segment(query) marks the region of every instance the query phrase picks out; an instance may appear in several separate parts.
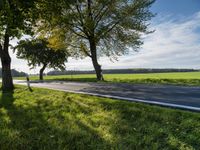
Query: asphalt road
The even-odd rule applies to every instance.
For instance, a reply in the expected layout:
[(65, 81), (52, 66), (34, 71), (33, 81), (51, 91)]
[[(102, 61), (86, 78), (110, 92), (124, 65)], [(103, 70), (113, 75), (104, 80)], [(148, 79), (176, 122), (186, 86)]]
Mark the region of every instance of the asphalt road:
[[(132, 101), (141, 102), (160, 105), (180, 108), (193, 110), (198, 111), (200, 111), (200, 87), (186, 87), (182, 86), (160, 85), (140, 85), (120, 83), (87, 83), (73, 82), (51, 81), (42, 82), (36, 81), (32, 81), (31, 84), (32, 87), (39, 87), (52, 89), (64, 91), (94, 95), (98, 96), (114, 98), (115, 99), (127, 100)], [(26, 81), (14, 80), (14, 84), (26, 85)]]

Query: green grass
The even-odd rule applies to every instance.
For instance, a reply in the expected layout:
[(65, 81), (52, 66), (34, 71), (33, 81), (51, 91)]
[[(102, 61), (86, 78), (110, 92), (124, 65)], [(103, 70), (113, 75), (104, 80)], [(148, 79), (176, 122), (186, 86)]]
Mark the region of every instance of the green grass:
[(142, 149), (179, 149), (183, 150), (190, 149), (199, 149), (200, 145), (200, 114), (196, 113), (142, 104), (109, 99), (77, 94), (73, 94), (45, 89), (34, 88), (32, 92), (28, 91), (22, 86), (18, 86), (13, 93), (6, 93), (0, 94), (0, 149), (3, 150), (37, 150), (44, 149), (42, 150), (84, 149), (82, 150), (89, 149), (94, 150), (98, 149), (102, 150), (115, 149), (125, 149), (123, 150)]
[[(106, 74), (104, 75), (105, 79), (105, 81), (110, 82), (121, 82), (130, 83), (149, 84), (165, 84), (184, 85), (200, 85), (200, 72), (184, 72), (182, 73), (159, 73), (139, 74)], [(71, 81), (96, 82), (96, 79), (94, 74), (87, 74), (85, 75), (70, 75), (50, 76), (46, 76), (45, 79), (48, 80), (58, 80)], [(34, 76), (30, 78), (33, 80), (38, 80), (38, 76)], [(16, 78), (19, 79), (26, 79), (24, 78)]]

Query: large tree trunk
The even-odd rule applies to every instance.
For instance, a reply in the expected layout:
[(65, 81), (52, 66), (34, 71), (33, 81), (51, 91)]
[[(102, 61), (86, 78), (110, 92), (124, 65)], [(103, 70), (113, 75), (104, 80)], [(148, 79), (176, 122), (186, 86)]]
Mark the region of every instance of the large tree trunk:
[(6, 30), (5, 34), (4, 45), (3, 49), (1, 45), (0, 52), (2, 67), (2, 88), (3, 92), (9, 91), (13, 91), (14, 87), (13, 82), (11, 71), (11, 58), (10, 58), (8, 49), (9, 47), (9, 36), (7, 32)]
[[(89, 37), (89, 41), (90, 47), (91, 56), (90, 56), (92, 60), (93, 65), (96, 73), (97, 80), (102, 81), (104, 80), (102, 72), (101, 65), (99, 65), (97, 58), (97, 54), (96, 43), (94, 35), (94, 27), (91, 27), (90, 30), (91, 34), (92, 33)], [(93, 19), (91, 7), (92, 2), (91, 0), (87, 0), (88, 6), (88, 16), (90, 19), (90, 21), (94, 21)]]
[(11, 71), (11, 66), (10, 68), (11, 64), (11, 59), (9, 55), (5, 56), (7, 55), (3, 56), (2, 54), (3, 57), (1, 58), (2, 68), (2, 90), (5, 91), (12, 91), (14, 88), (12, 76)]
[(102, 72), (101, 65), (99, 65), (97, 58), (97, 53), (95, 40), (91, 39), (90, 41), (90, 45), (91, 57), (92, 61), (96, 74), (97, 80), (102, 81), (104, 80)]
[(40, 70), (39, 79), (42, 80), (43, 80), (43, 76), (44, 70), (45, 70), (47, 65), (45, 63), (42, 68)]
[(97, 80), (102, 81), (104, 80), (102, 72), (101, 65), (99, 65), (97, 59), (96, 58), (92, 58), (92, 62), (96, 73)]

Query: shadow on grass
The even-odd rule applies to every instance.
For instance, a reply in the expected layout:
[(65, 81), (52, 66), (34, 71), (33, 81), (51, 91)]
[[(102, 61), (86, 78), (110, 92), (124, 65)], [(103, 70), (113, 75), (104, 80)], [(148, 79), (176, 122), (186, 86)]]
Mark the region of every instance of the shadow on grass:
[(28, 90), (31, 92), (33, 92), (33, 89), (30, 87), (28, 87)]
[(45, 79), (48, 81), (54, 80), (59, 81), (69, 81), (82, 82), (97, 82), (99, 81), (95, 78), (56, 78), (52, 79)]
[(10, 92), (2, 92), (0, 100), (0, 109), (2, 107), (9, 108), (13, 106), (13, 104), (14, 100), (15, 100), (13, 96), (14, 92), (14, 91)]
[(121, 83), (139, 84), (143, 84), (148, 85), (146, 84), (153, 85), (169, 85), (186, 86), (200, 86), (200, 79), (163, 79), (165, 78), (161, 79), (146, 78), (144, 79), (126, 79), (114, 78), (110, 80), (108, 80), (108, 82)]
[[(104, 81), (100, 81), (100, 82), (117, 83), (122, 83), (139, 84), (150, 84), (148, 85), (157, 84), (170, 85), (187, 86), (200, 86), (200, 79), (154, 79), (150, 78), (144, 79), (126, 79), (114, 78), (112, 79), (105, 79)], [(83, 82), (99, 82), (95, 77), (93, 78), (60, 78), (46, 79), (46, 81), (66, 81)]]
[[(199, 136), (197, 134), (200, 117), (195, 117), (191, 114), (173, 110), (167, 111), (157, 107), (151, 107), (133, 103), (110, 100), (100, 98), (54, 91), (38, 89), (34, 89), (34, 93), (23, 89), (18, 89), (13, 93), (2, 94), (0, 101), (0, 147), (2, 150), (9, 149), (55, 149), (59, 150), (68, 149), (107, 149), (168, 149), (177, 149), (183, 146), (187, 148), (193, 147), (194, 149), (200, 146)], [(193, 117), (193, 121), (189, 119)]]
[[(31, 94), (34, 94), (27, 91), (26, 92), (27, 96), (30, 96), (30, 101), (28, 98), (24, 99), (17, 94), (15, 99), (13, 93), (2, 93), (0, 100), (0, 146), (1, 150), (20, 149), (32, 150), (39, 149), (58, 149), (56, 150), (71, 149), (108, 149), (111, 147), (110, 143), (106, 141), (93, 129), (81, 121), (79, 117), (76, 117), (76, 111), (86, 112), (79, 106), (71, 109), (67, 106), (63, 106), (63, 104), (56, 104), (56, 106), (53, 106), (52, 102), (45, 98), (36, 97), (33, 95), (34, 99), (32, 99)], [(62, 112), (69, 115), (63, 116)], [(71, 101), (69, 98), (67, 103)]]

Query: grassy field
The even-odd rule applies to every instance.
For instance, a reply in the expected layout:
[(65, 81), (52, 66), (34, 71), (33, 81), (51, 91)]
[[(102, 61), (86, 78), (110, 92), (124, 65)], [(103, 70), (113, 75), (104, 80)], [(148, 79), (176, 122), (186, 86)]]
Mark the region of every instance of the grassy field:
[(102, 150), (115, 149), (124, 149), (128, 150), (137, 149), (177, 149), (186, 150), (199, 149), (200, 145), (200, 114), (196, 113), (147, 105), (122, 101), (83, 95), (36, 88), (31, 92), (22, 86), (18, 86), (13, 93), (0, 93), (0, 150), (19, 150), (23, 149), (28, 150), (44, 150), (50, 150), (54, 149), (58, 150), (69, 149), (81, 149), (94, 150), (98, 149)]
[[(184, 72), (182, 73), (159, 73), (139, 74), (105, 74), (104, 77), (106, 82), (120, 82), (133, 83), (152, 84), (166, 84), (185, 85), (200, 85), (200, 72)], [(75, 81), (84, 81), (95, 82), (96, 80), (95, 75), (93, 74), (88, 74), (84, 75), (70, 75), (50, 76), (45, 76), (45, 80), (56, 80)], [(34, 76), (30, 78), (33, 80), (38, 80), (38, 76)], [(16, 78), (19, 79), (26, 79), (24, 78)]]

